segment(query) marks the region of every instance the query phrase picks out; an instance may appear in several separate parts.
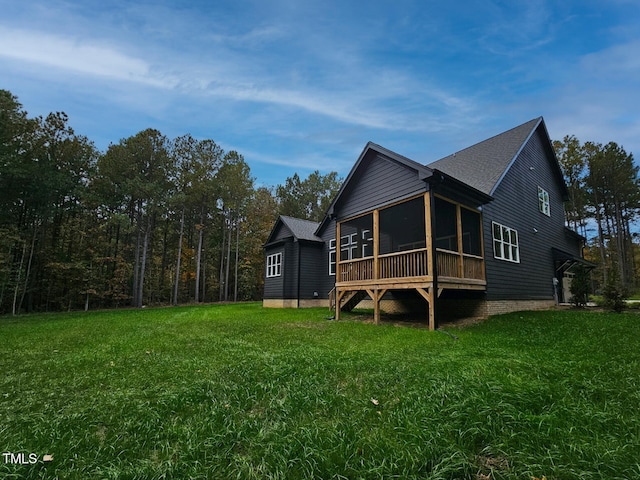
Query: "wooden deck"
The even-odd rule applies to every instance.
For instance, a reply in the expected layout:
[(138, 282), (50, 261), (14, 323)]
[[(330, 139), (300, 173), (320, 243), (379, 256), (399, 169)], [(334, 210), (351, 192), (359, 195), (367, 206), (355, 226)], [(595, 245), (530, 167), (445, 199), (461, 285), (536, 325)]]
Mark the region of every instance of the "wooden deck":
[[(336, 318), (340, 317), (341, 306), (353, 307), (366, 291), (373, 301), (375, 322), (380, 322), (380, 300), (390, 290), (413, 289), (425, 299), (429, 306), (429, 328), (435, 329), (435, 301), (444, 289), (486, 290), (484, 258), (463, 252), (475, 250), (464, 247), (463, 241), (464, 231), (462, 213), (467, 207), (439, 196), (432, 198), (434, 192), (426, 192), (418, 197), (397, 204), (413, 205), (411, 212), (415, 216), (415, 201), (419, 199), (423, 202), (424, 233), (414, 238), (413, 242), (424, 247), (387, 253), (380, 253), (380, 217), (382, 208), (378, 208), (353, 219), (347, 219), (336, 224), (336, 249), (337, 253), (335, 295)], [(367, 245), (372, 242), (372, 254), (359, 258), (341, 259), (341, 229), (368, 216), (372, 218), (367, 221), (372, 231), (371, 237), (367, 236)], [(442, 239), (433, 238), (433, 218), (437, 218), (436, 204), (439, 200), (450, 211), (442, 213), (444, 220), (455, 220), (450, 232), (441, 233)], [(477, 236), (476, 251), (483, 252), (481, 213), (473, 212), (477, 215)], [(449, 243), (454, 250), (434, 247), (453, 237), (456, 241)], [(385, 233), (393, 238), (393, 231), (387, 225)], [(364, 253), (364, 247), (358, 251)]]
[(366, 292), (374, 301), (374, 316), (377, 324), (380, 317), (379, 303), (383, 295), (391, 290), (415, 289), (429, 304), (429, 320), (430, 328), (435, 328), (432, 304), (444, 289), (486, 290), (484, 262), (482, 257), (440, 249), (436, 249), (437, 270), (438, 274), (436, 283), (432, 274), (432, 259), (428, 249), (424, 248), (385, 255), (337, 262), (336, 302), (336, 315), (339, 319), (340, 310), (337, 306), (345, 304), (356, 292)]

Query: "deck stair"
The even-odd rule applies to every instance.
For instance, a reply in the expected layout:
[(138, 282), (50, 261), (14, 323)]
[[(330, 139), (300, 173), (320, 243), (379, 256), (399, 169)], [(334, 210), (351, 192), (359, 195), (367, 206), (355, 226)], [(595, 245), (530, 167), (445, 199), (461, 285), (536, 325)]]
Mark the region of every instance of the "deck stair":
[(367, 292), (362, 290), (348, 292), (344, 295), (341, 301), (341, 311), (350, 311), (358, 305), (363, 299), (367, 297)]

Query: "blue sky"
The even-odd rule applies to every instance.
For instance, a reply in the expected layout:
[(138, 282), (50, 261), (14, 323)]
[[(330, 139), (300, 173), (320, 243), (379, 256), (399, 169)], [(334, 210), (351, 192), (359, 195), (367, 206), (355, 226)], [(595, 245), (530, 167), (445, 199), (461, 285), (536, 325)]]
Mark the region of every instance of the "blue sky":
[(422, 163), (428, 163), (541, 115), (555, 140), (574, 133), (581, 141), (616, 142), (640, 158), (640, 5), (637, 0), (421, 1), (246, 0), (218, 1), (0, 0), (0, 87), (15, 94), (31, 117), (65, 110), (75, 131), (92, 139), (102, 152), (111, 144), (147, 128), (155, 128), (171, 138), (188, 133), (197, 138), (211, 138), (226, 150), (236, 150), (244, 156), (259, 184), (276, 185), (297, 171), (303, 178), (317, 168), (324, 173), (334, 170), (345, 176), (369, 140)]

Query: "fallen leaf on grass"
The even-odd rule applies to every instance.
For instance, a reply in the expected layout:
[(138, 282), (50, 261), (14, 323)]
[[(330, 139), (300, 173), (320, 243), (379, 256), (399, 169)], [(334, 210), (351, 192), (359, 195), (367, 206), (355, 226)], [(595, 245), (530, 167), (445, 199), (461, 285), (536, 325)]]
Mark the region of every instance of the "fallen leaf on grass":
[(379, 405), (379, 401), (377, 399), (373, 398), (370, 399), (371, 403), (377, 406)]

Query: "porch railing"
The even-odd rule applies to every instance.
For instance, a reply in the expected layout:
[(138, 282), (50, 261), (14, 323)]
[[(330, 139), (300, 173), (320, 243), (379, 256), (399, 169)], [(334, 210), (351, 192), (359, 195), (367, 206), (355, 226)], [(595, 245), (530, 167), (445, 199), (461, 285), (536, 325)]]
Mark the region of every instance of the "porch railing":
[[(374, 258), (370, 257), (345, 261), (340, 261), (338, 265), (339, 281), (344, 282), (356, 282), (370, 280), (402, 278), (426, 276), (430, 275), (428, 268), (428, 257), (429, 253), (427, 249), (420, 249), (383, 255), (378, 256), (377, 279), (375, 274), (374, 263)], [(484, 280), (484, 262), (483, 257), (438, 249), (437, 256), (438, 276), (469, 279)]]
[(340, 280), (344, 282), (352, 282), (374, 279), (373, 265), (374, 266), (374, 257), (366, 257), (368, 258), (357, 259), (346, 261), (340, 261), (339, 266)]
[(379, 265), (379, 275), (381, 279), (412, 277), (429, 275), (428, 268), (428, 251), (424, 249), (395, 253), (383, 255), (378, 257)]
[(437, 249), (438, 276), (468, 279), (484, 280), (484, 262), (483, 257), (440, 249)]

